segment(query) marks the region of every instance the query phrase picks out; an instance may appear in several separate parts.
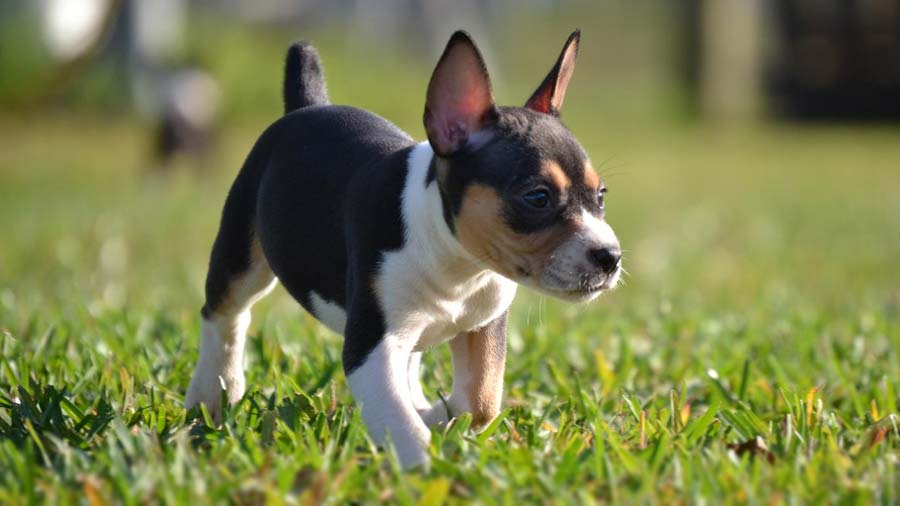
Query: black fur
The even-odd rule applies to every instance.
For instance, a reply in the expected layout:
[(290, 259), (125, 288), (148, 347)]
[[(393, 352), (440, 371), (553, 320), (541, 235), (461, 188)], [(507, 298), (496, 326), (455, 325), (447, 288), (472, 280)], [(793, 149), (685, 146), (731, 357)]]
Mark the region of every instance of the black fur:
[[(442, 194), (446, 198), (450, 217), (448, 224), (453, 228), (452, 220), (458, 215), (466, 188), (475, 182), (493, 187), (504, 201), (504, 215), (510, 228), (521, 233), (531, 233), (555, 224), (569, 213), (584, 208), (601, 217), (602, 213), (595, 190), (586, 186), (584, 164), (588, 158), (584, 150), (557, 117), (518, 107), (498, 107), (498, 120), (490, 127), (494, 137), (476, 150), (465, 149), (445, 162), (447, 166), (442, 183)], [(552, 196), (552, 209), (546, 212), (536, 213), (521, 202), (521, 195), (541, 183), (539, 175), (543, 161), (552, 161), (558, 163), (572, 183), (564, 200), (554, 192)], [(553, 192), (552, 185), (546, 185)]]
[[(346, 211), (363, 207), (367, 213), (378, 213), (377, 230), (382, 235), (390, 236), (390, 244), (396, 248), (402, 246), (401, 217), (399, 213), (399, 197), (406, 168), (403, 150), (414, 143), (412, 139), (386, 120), (364, 110), (343, 106), (326, 106), (301, 109), (279, 120), (263, 135), (271, 139), (273, 147), (259, 190), (256, 208), (259, 214), (256, 226), (264, 251), (272, 269), (290, 293), (308, 308), (310, 290), (327, 300), (345, 307), (346, 297), (347, 259), (346, 227), (355, 226)], [(365, 205), (386, 203), (386, 209)], [(360, 179), (360, 185), (347, 184)]]
[(254, 231), (256, 196), (267, 159), (269, 148), (267, 139), (263, 135), (253, 147), (229, 192), (222, 213), (219, 230), (212, 249), (205, 286), (205, 303), (201, 310), (201, 315), (208, 319), (223, 301), (232, 280), (250, 267), (250, 255)]
[[(203, 313), (206, 318), (220, 305), (233, 279), (248, 269), (252, 242), (258, 238), (269, 266), (292, 296), (312, 312), (311, 292), (345, 309), (347, 315), (343, 361), (347, 375), (364, 362), (369, 352), (380, 342), (386, 329), (382, 311), (373, 290), (373, 280), (385, 253), (403, 248), (405, 234), (400, 200), (408, 172), (408, 159), (414, 140), (382, 117), (354, 107), (329, 105), (320, 63), (313, 47), (299, 42), (288, 50), (284, 84), (285, 115), (265, 130), (249, 155), (228, 196), (211, 257)], [(426, 185), (437, 180), (443, 201), (444, 217), (452, 231), (466, 188), (476, 182), (495, 188), (503, 200), (505, 220), (512, 229), (525, 234), (554, 225), (571, 210), (586, 208), (600, 214), (594, 191), (584, 181), (585, 152), (557, 117), (522, 108), (496, 107), (488, 127), (493, 138), (476, 148), (465, 147), (450, 158), (434, 158)], [(549, 160), (559, 163), (572, 183), (563, 202), (554, 194), (554, 212), (537, 215), (521, 207), (521, 193), (537, 183), (542, 162)]]
[(322, 66), (316, 49), (308, 42), (303, 41), (292, 44), (287, 52), (283, 88), (283, 95), (285, 114), (289, 113), (300, 108), (315, 105), (328, 105), (330, 102), (325, 84)]
[(348, 195), (353, 197), (347, 204), (346, 237), (349, 254), (347, 292), (347, 324), (342, 358), (345, 371), (348, 373), (362, 364), (369, 353), (381, 340), (386, 329), (382, 312), (374, 293), (372, 284), (373, 276), (382, 260), (384, 253), (402, 248), (404, 243), (404, 225), (402, 220), (401, 197), (408, 171), (407, 163), (410, 147), (396, 152), (373, 166), (365, 177), (357, 177), (351, 182)]
[(392, 124), (369, 112), (346, 106), (314, 106), (302, 108), (278, 120), (263, 133), (237, 178), (227, 198), (218, 237), (214, 245), (207, 282), (207, 301), (202, 313), (207, 317), (221, 302), (231, 280), (249, 268), (250, 245), (255, 233), (259, 239), (270, 267), (291, 295), (311, 312), (310, 292), (314, 291), (324, 299), (347, 309), (348, 321), (355, 322), (346, 331), (345, 368), (350, 373), (380, 340), (384, 330), (383, 318), (372, 296), (370, 281), (383, 252), (403, 247), (403, 228), (400, 207), (400, 198), (407, 170), (406, 162), (413, 140)]

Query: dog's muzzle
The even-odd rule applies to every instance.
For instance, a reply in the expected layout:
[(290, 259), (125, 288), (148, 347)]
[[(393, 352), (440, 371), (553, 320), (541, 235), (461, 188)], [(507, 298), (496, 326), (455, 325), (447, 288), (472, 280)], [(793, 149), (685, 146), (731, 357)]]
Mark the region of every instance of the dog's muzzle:
[(617, 284), (621, 275), (622, 252), (617, 239), (611, 228), (603, 220), (594, 220), (589, 226), (585, 226), (556, 249), (545, 266), (542, 274), (535, 280), (537, 289), (555, 297), (571, 300), (587, 301), (593, 299), (603, 291), (613, 289)]

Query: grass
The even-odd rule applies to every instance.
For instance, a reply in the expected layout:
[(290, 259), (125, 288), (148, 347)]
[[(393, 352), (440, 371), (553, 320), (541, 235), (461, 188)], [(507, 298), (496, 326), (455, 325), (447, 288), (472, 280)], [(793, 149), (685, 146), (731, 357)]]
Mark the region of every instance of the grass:
[[(593, 305), (569, 306), (522, 291), (512, 310), (504, 412), (483, 434), (473, 433), (465, 417), (433, 435), (431, 472), (398, 473), (390, 452), (375, 452), (352, 402), (340, 366), (340, 340), (302, 312), (281, 289), (256, 307), (248, 345), (247, 394), (218, 427), (183, 409), (183, 395), (196, 357), (203, 276), (220, 208), (234, 172), (266, 120), (229, 121), (205, 173), (181, 170), (165, 176), (142, 173), (145, 133), (139, 124), (122, 118), (56, 115), (0, 119), (4, 147), (0, 154), (0, 399), (0, 503), (176, 504), (341, 503), (441, 504), (478, 503), (897, 504), (900, 500), (900, 309), (900, 148), (896, 128), (884, 126), (691, 125), (661, 121), (624, 122), (627, 116), (594, 105), (591, 88), (574, 83), (565, 114), (609, 185), (608, 215), (626, 250), (627, 284)], [(431, 399), (451, 386), (449, 354), (440, 348), (426, 356), (424, 382)], [(420, 93), (374, 106), (421, 138), (418, 116)], [(338, 100), (364, 104), (372, 89), (353, 91), (347, 83), (331, 87)], [(421, 89), (411, 71), (397, 84), (399, 90)], [(275, 79), (266, 109), (278, 111)], [(500, 98), (520, 95), (500, 87)]]

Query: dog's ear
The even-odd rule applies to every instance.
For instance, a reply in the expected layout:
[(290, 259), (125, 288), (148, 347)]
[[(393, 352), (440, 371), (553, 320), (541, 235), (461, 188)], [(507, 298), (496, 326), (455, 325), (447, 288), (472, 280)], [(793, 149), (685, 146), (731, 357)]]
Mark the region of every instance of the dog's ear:
[(539, 112), (558, 116), (565, 97), (566, 90), (573, 74), (580, 38), (580, 30), (575, 30), (568, 38), (556, 63), (538, 88), (524, 106)]
[(478, 131), (495, 119), (497, 114), (488, 74), (482, 57), (470, 36), (465, 31), (457, 31), (451, 37), (433, 73), (428, 87), (424, 115), (424, 125), (430, 143), (435, 153), (441, 156), (451, 156), (464, 146), (472, 134)]

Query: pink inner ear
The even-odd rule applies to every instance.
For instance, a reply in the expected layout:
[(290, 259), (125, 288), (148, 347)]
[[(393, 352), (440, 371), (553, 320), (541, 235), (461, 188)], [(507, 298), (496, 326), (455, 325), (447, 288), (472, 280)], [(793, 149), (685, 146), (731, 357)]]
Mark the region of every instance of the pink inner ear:
[(464, 32), (456, 32), (451, 38), (431, 78), (426, 97), (426, 107), (424, 121), (429, 140), (437, 155), (450, 156), (464, 145), (471, 135), (482, 128), (487, 112), (493, 109), (494, 103), (489, 79), (482, 58), (470, 37)]
[(435, 77), (430, 87), (427, 106), (426, 129), (430, 141), (438, 153), (444, 155), (452, 154), (466, 143), (470, 135), (481, 128), (485, 113), (493, 106), (490, 84), (476, 55), (457, 54), (450, 54), (436, 72)]
[(438, 100), (433, 110), (430, 110), (431, 117), (426, 122), (426, 128), (430, 140), (438, 145), (434, 147), (441, 153), (451, 153), (465, 144), (472, 129), (470, 117), (475, 109), (474, 104), (471, 100), (458, 100), (454, 101), (449, 98), (445, 100)]
[(444, 135), (446, 144), (449, 149), (457, 149), (463, 145), (464, 145), (468, 138), (469, 133), (469, 129), (464, 120), (450, 120), (445, 124)]
[(554, 86), (551, 83), (544, 86), (536, 93), (531, 98), (526, 105), (526, 107), (541, 113), (551, 113), (551, 98)]
[(525, 107), (543, 113), (558, 114), (563, 102), (568, 85), (573, 73), (580, 37), (580, 32), (576, 31), (568, 39), (556, 63), (539, 87), (526, 103)]

